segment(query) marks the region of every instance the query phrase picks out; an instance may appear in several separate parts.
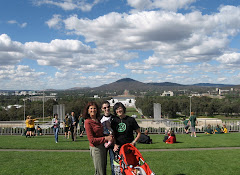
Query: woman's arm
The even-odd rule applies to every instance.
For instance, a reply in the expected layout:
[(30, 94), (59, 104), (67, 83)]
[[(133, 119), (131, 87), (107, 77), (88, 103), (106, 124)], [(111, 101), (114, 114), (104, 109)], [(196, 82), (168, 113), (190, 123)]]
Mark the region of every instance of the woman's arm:
[(93, 130), (94, 126), (90, 126), (92, 125), (87, 121), (85, 123), (85, 127), (87, 135), (89, 141), (92, 145), (96, 146), (109, 141), (110, 140), (112, 140), (112, 136), (106, 136), (98, 137), (94, 136), (97, 134), (93, 132), (97, 132)]
[(139, 139), (141, 135), (140, 128), (136, 129), (138, 130), (134, 130), (137, 132), (137, 136), (136, 137), (131, 143), (133, 145), (137, 144), (136, 143)]

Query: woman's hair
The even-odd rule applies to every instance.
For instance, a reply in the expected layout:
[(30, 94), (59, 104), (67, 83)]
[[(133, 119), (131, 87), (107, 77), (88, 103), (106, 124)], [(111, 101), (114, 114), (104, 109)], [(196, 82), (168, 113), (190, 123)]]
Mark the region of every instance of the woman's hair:
[(88, 112), (88, 110), (90, 106), (96, 106), (97, 110), (96, 118), (99, 119), (100, 117), (100, 111), (98, 106), (96, 102), (88, 102), (88, 103), (85, 107), (83, 113), (83, 117), (86, 119), (91, 118)]
[(119, 102), (115, 104), (113, 108), (114, 113), (115, 117), (117, 115), (116, 110), (120, 107), (122, 107), (125, 115), (126, 111), (126, 107), (120, 102)]

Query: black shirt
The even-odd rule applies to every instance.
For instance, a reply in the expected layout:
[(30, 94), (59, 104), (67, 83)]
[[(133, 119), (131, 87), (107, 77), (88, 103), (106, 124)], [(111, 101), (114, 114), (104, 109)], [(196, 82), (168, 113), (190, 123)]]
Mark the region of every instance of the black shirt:
[(114, 132), (114, 135), (116, 140), (116, 144), (121, 146), (126, 143), (130, 143), (134, 140), (134, 136), (133, 131), (138, 130), (136, 129), (140, 128), (135, 119), (131, 117), (127, 116), (122, 119), (121, 119), (118, 117), (113, 117), (112, 121), (111, 122), (111, 126)]

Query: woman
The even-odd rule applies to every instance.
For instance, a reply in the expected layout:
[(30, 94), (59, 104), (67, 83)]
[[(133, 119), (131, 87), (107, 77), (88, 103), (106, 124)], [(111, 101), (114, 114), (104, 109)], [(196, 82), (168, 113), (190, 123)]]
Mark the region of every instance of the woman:
[(176, 137), (174, 131), (170, 130), (168, 134), (168, 139), (164, 142), (167, 144), (171, 144), (176, 143)]
[(100, 111), (97, 104), (94, 102), (89, 102), (86, 106), (83, 114), (85, 119), (85, 128), (89, 142), (90, 148), (90, 154), (93, 160), (94, 165), (95, 169), (95, 175), (106, 175), (106, 170), (107, 160), (106, 149), (103, 144), (109, 141), (113, 141), (113, 140), (112, 136), (104, 136), (103, 133), (103, 127), (99, 119), (100, 117)]
[(34, 138), (35, 134), (35, 123), (34, 123), (37, 119), (38, 118), (34, 119), (33, 120), (32, 116), (29, 116), (28, 124), (29, 130), (29, 137), (33, 136)]
[(29, 137), (30, 137), (30, 130), (29, 126), (30, 120), (30, 116), (27, 116), (27, 118), (25, 122), (26, 126), (26, 138)]
[(210, 124), (209, 123), (206, 129), (205, 134), (213, 134), (213, 131)]
[[(116, 141), (116, 143), (114, 146), (114, 152), (119, 151), (120, 147), (124, 144), (126, 143), (130, 143), (134, 146), (139, 139), (141, 135), (140, 128), (135, 119), (135, 118), (125, 115), (126, 111), (126, 107), (121, 103), (119, 102), (115, 104), (113, 108), (114, 114), (117, 117), (114, 117), (111, 123), (111, 126), (114, 132), (114, 136)], [(134, 138), (134, 131), (138, 132), (136, 138)]]
[(60, 120), (58, 118), (58, 114), (54, 114), (54, 118), (52, 120), (53, 127), (55, 138), (55, 142), (58, 143), (58, 136), (60, 124)]
[[(65, 137), (67, 139), (69, 139), (70, 133), (70, 120), (68, 116), (69, 115), (65, 115), (65, 118), (63, 123), (64, 127)], [(67, 136), (68, 134), (68, 138)]]

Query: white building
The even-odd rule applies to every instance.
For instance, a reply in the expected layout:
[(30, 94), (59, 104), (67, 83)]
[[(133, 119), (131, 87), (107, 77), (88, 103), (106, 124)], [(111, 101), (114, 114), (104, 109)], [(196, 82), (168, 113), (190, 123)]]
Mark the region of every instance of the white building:
[(135, 96), (133, 96), (127, 95), (129, 96), (116, 96), (111, 98), (113, 99), (109, 100), (110, 106), (114, 106), (117, 102), (121, 102), (124, 106), (129, 107), (135, 107), (135, 103), (136, 99), (135, 101)]
[(175, 94), (171, 91), (165, 91), (160, 95), (163, 96), (173, 96)]

